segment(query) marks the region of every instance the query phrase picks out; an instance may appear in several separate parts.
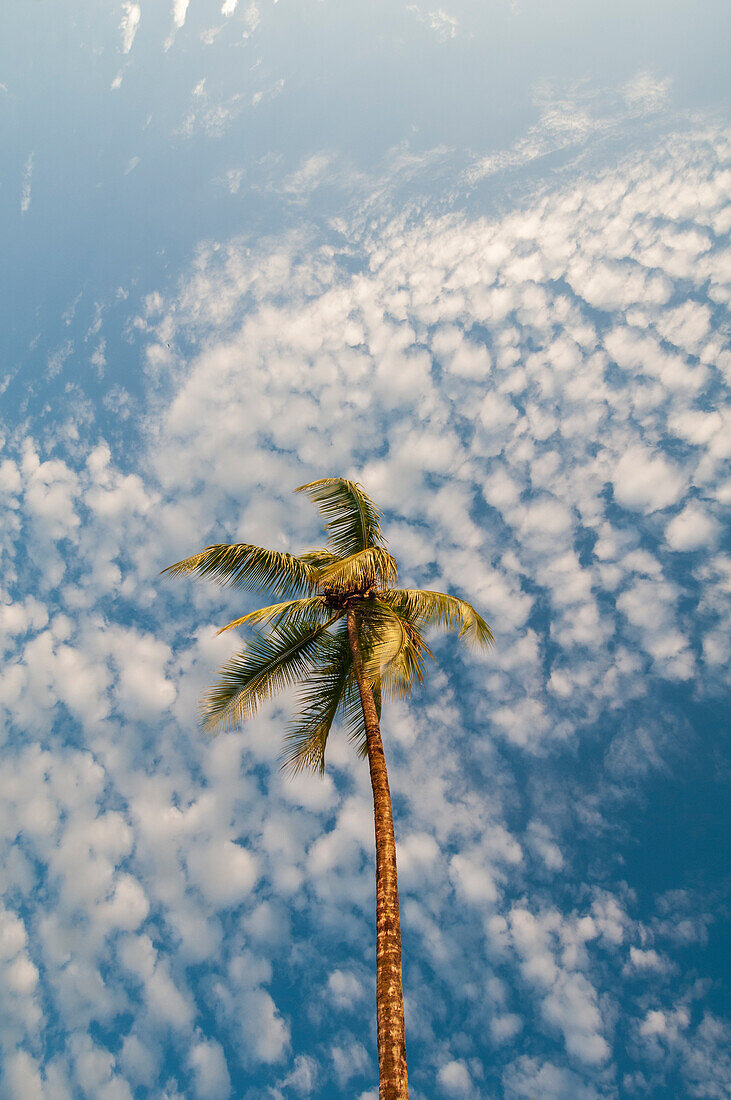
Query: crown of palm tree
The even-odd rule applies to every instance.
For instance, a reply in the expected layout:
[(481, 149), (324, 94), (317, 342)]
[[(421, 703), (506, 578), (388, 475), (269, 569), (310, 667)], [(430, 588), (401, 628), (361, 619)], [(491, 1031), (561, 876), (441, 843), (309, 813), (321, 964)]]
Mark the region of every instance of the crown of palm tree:
[(379, 718), (382, 697), (407, 696), (424, 678), (426, 658), (432, 655), (421, 633), (432, 626), (457, 630), (462, 639), (485, 648), (494, 642), (490, 628), (469, 603), (441, 592), (399, 588), (397, 563), (388, 551), (380, 526), (380, 512), (359, 484), (342, 478), (324, 478), (298, 488), (318, 506), (327, 530), (327, 547), (293, 555), (246, 544), (213, 545), (163, 571), (172, 574), (195, 574), (224, 586), (269, 592), (280, 601), (231, 621), (218, 632), (245, 625), (259, 627), (243, 649), (221, 668), (218, 681), (203, 696), (200, 713), (205, 727), (212, 731), (234, 728), (253, 715), (262, 703), (284, 688), (299, 683), (299, 713), (286, 734), (282, 766), (295, 773), (304, 768), (323, 772), (327, 739), (333, 723), (340, 719), (361, 755), (367, 754), (366, 733), (346, 621), (349, 611), (356, 618), (364, 673), (372, 690)]

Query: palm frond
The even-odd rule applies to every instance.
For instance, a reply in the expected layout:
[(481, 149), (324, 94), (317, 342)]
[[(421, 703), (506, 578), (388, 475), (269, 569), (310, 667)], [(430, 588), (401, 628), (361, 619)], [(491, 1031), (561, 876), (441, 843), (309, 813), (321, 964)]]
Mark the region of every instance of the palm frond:
[(397, 563), (390, 553), (382, 547), (374, 546), (337, 560), (317, 570), (316, 577), (317, 584), (326, 590), (341, 590), (353, 592), (361, 592), (373, 587), (386, 588), (396, 582), (398, 576)]
[(416, 683), (422, 683), (425, 677), (425, 657), (433, 657), (416, 625), (384, 601), (369, 599), (361, 602), (358, 608), (358, 621), (363, 657), (364, 672), (372, 685), (377, 683), (380, 691), (388, 697), (407, 697)]
[[(358, 756), (362, 759), (367, 756), (368, 749), (363, 710), (358, 687), (354, 675), (348, 681), (342, 697), (338, 716), (345, 730), (348, 740), (355, 746)], [(371, 685), (376, 703), (377, 713), (380, 719), (380, 680), (377, 685)]]
[(298, 555), (298, 560), (302, 561), (307, 566), (315, 570), (321, 569), (333, 564), (342, 559), (341, 556), (326, 548), (316, 548), (304, 552)]
[(350, 555), (373, 546), (385, 543), (380, 528), (380, 512), (359, 484), (342, 478), (323, 478), (299, 487), (296, 491), (306, 493), (316, 505), (325, 522), (330, 548), (340, 555)]
[(396, 611), (418, 626), (435, 626), (459, 631), (459, 636), (468, 642), (486, 649), (493, 645), (495, 640), (492, 631), (487, 623), (470, 604), (456, 597), (436, 591), (407, 589), (394, 589), (382, 594), (381, 598)]
[(327, 630), (339, 616), (335, 615), (324, 623), (293, 625), (284, 623), (263, 635), (256, 635), (241, 652), (233, 657), (220, 669), (218, 682), (206, 691), (201, 701), (201, 717), (205, 728), (211, 731), (232, 729), (254, 715), (260, 706), (278, 692), (309, 675), (318, 652), (318, 644)]
[(294, 775), (307, 768), (324, 774), (326, 744), (331, 727), (339, 711), (352, 676), (352, 657), (346, 629), (337, 633), (325, 635), (317, 655), (318, 662), (299, 693), (298, 717), (290, 726), (285, 736), (281, 768)]
[(217, 631), (217, 635), (245, 624), (263, 624), (268, 623), (275, 627), (284, 622), (290, 625), (300, 625), (304, 623), (316, 624), (322, 622), (328, 617), (329, 613), (324, 597), (320, 596), (285, 601), (255, 610), (230, 622)]
[[(346, 628), (328, 635), (318, 653), (318, 665), (308, 679), (300, 694), (300, 717), (292, 723), (285, 737), (285, 750), (281, 767), (295, 775), (305, 768), (324, 773), (325, 753), (328, 736), (334, 722), (339, 722), (361, 759), (367, 756), (367, 740), (361, 699), (353, 667), (352, 654)], [(379, 721), (381, 714), (382, 694), (380, 673), (375, 671), (369, 679)]]
[(205, 548), (198, 553), (166, 568), (163, 572), (172, 575), (191, 574), (210, 579), (223, 586), (248, 589), (254, 591), (270, 590), (274, 594), (281, 597), (294, 597), (312, 591), (314, 570), (309, 564), (290, 554), (267, 549), (249, 544), (217, 544)]
[(388, 663), (384, 665), (381, 671), (384, 692), (387, 698), (407, 698), (416, 684), (423, 684), (425, 677), (425, 657), (433, 658), (433, 654), (413, 624), (403, 621), (405, 638), (403, 643)]

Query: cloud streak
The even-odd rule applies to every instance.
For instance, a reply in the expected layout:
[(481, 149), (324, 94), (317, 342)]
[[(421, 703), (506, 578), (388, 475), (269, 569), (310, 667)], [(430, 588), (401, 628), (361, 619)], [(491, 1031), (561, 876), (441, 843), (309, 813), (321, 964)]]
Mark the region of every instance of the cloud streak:
[(140, 5), (132, 2), (126, 2), (122, 4), (123, 13), (119, 28), (122, 32), (122, 53), (127, 54), (131, 51), (141, 18), (141, 10)]
[(25, 163), (23, 172), (20, 207), (21, 214), (25, 214), (30, 209), (32, 180), (34, 161), (34, 153), (30, 153)]

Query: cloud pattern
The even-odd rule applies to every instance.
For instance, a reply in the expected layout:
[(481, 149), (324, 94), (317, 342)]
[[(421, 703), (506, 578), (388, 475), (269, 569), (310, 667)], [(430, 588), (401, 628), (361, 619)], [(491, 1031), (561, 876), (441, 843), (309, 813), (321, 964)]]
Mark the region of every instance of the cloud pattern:
[[(494, 627), (499, 645), (489, 657), (460, 653), (445, 639), (428, 687), (410, 704), (392, 705), (386, 723), (400, 853), (409, 1047), (415, 1100), (453, 1096), (596, 1100), (620, 1095), (728, 1097), (728, 1026), (716, 1007), (702, 952), (713, 924), (712, 897), (680, 887), (643, 902), (617, 854), (628, 840), (621, 821), (656, 780), (703, 746), (683, 725), (683, 700), (710, 707), (722, 697), (727, 660), (728, 562), (723, 540), (730, 435), (722, 397), (730, 360), (721, 335), (727, 297), (728, 137), (711, 123), (601, 172), (575, 177), (497, 218), (405, 211), (370, 229), (342, 220), (323, 239), (305, 231), (254, 245), (243, 239), (204, 244), (179, 286), (148, 297), (130, 323), (142, 355), (146, 398), (135, 449), (116, 454), (101, 434), (89, 448), (66, 426), (43, 438), (8, 425), (0, 465), (4, 507), (0, 700), (6, 728), (0, 802), (5, 888), (0, 916), (4, 1094), (24, 1098), (373, 1097), (372, 830), (367, 774), (335, 736), (325, 779), (282, 780), (276, 764), (289, 699), (280, 701), (246, 730), (207, 742), (195, 727), (196, 697), (233, 644), (213, 629), (247, 602), (156, 576), (169, 561), (214, 540), (244, 539), (292, 549), (318, 540), (316, 521), (290, 489), (315, 475), (357, 476), (386, 510), (387, 532), (406, 582), (449, 589), (476, 603)], [(134, 5), (125, 5), (125, 50), (132, 46)], [(175, 24), (182, 27), (188, 3), (174, 3)]]

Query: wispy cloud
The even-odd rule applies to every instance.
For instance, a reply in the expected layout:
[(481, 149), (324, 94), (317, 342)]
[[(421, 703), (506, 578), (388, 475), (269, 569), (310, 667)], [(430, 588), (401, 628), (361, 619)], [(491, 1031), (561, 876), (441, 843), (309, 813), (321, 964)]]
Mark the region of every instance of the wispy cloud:
[(519, 168), (558, 152), (576, 152), (587, 146), (591, 138), (616, 136), (632, 120), (638, 121), (661, 112), (669, 104), (670, 80), (658, 78), (646, 72), (640, 72), (619, 90), (594, 87), (584, 83), (568, 88), (539, 85), (533, 90), (533, 99), (540, 112), (540, 118), (511, 148), (498, 151), (479, 159), (467, 169), (466, 178), (473, 183), (485, 177)]
[(409, 4), (406, 9), (413, 14), (432, 31), (433, 31), (440, 40), (445, 41), (455, 38), (457, 34), (459, 25), (457, 19), (451, 16), (441, 8), (431, 11), (425, 11), (415, 4)]
[(657, 111), (667, 106), (669, 100), (672, 83), (670, 78), (659, 78), (650, 72), (643, 71), (638, 73), (623, 86), (622, 92), (626, 103), (630, 110), (646, 113)]
[(251, 0), (246, 9), (244, 16), (244, 29), (241, 35), (245, 38), (250, 37), (260, 24), (261, 20), (260, 12), (255, 0)]
[(191, 0), (173, 0), (173, 6), (172, 8), (174, 24), (176, 28), (180, 28), (184, 26), (190, 1)]
[(26, 160), (23, 171), (20, 208), (22, 214), (26, 213), (30, 207), (33, 169), (34, 161), (34, 153), (31, 152)]
[(172, 0), (173, 29), (165, 40), (164, 46), (164, 50), (168, 51), (174, 43), (176, 32), (185, 25), (190, 0)]
[(217, 102), (209, 92), (206, 79), (202, 78), (194, 87), (191, 94), (191, 106), (180, 128), (180, 133), (187, 137), (201, 131), (212, 137), (220, 137), (245, 107), (244, 93), (239, 93)]
[(129, 0), (125, 0), (122, 6), (123, 10), (123, 14), (120, 26), (122, 33), (122, 52), (126, 54), (130, 52), (139, 26), (141, 15), (141, 10), (140, 5)]

